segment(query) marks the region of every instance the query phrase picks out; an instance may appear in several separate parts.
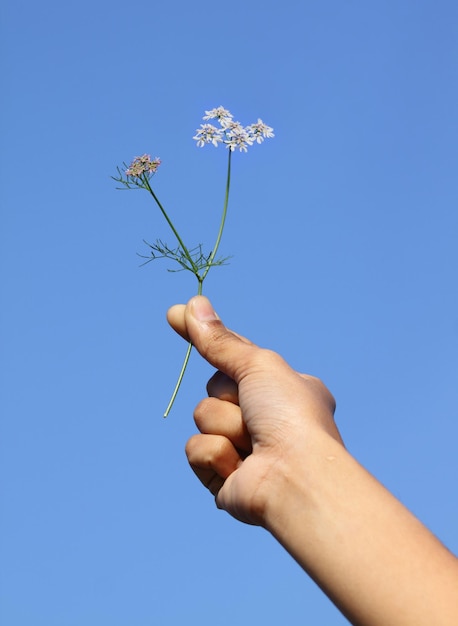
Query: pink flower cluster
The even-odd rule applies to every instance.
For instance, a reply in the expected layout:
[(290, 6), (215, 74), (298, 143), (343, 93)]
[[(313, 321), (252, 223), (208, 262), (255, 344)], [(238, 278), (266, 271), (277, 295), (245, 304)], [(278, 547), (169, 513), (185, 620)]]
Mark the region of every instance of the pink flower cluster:
[(161, 161), (157, 156), (153, 161), (150, 155), (144, 154), (143, 156), (139, 156), (134, 158), (134, 159), (125, 172), (127, 176), (140, 178), (143, 174), (151, 175), (155, 173), (161, 163)]

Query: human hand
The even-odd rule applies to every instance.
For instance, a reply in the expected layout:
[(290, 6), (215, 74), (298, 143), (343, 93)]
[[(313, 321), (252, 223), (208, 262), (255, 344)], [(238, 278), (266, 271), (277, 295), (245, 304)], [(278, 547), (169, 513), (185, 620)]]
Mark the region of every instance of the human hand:
[(201, 481), (216, 497), (216, 505), (242, 521), (263, 526), (272, 533), (352, 623), (366, 626), (451, 625), (457, 623), (458, 607), (456, 591), (458, 579), (458, 560), (391, 494), (346, 451), (334, 422), (334, 399), (319, 379), (297, 373), (277, 354), (260, 348), (227, 329), (215, 314), (206, 298), (197, 295), (186, 305), (173, 306), (168, 313), (168, 320), (176, 331), (195, 346), (202, 356), (218, 370), (208, 383), (209, 397), (201, 401), (195, 410), (195, 420), (200, 432), (189, 440), (186, 449), (191, 466)]
[(317, 442), (327, 438), (343, 443), (333, 420), (335, 405), (333, 397), (321, 381), (313, 377), (297, 373), (276, 353), (260, 348), (225, 327), (213, 310), (209, 301), (204, 296), (196, 296), (186, 305), (176, 305), (169, 310), (167, 317), (172, 327), (187, 340), (191, 341), (202, 356), (218, 370), (206, 385), (209, 397), (201, 401), (195, 410), (194, 417), (201, 434), (194, 435), (187, 443), (186, 451), (190, 465), (203, 484), (216, 496), (216, 505), (243, 522), (265, 526), (272, 501), (280, 505), (282, 490), (290, 472), (294, 472), (296, 462), (303, 468), (304, 460), (316, 450)]

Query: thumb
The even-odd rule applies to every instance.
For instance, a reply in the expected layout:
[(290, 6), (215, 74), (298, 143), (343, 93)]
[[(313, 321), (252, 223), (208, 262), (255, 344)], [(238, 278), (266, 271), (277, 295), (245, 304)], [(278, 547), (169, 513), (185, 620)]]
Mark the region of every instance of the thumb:
[(203, 296), (195, 296), (185, 305), (177, 305), (168, 310), (167, 319), (176, 332), (191, 342), (201, 355), (213, 366), (227, 375), (238, 384), (247, 371), (260, 349), (249, 341), (226, 328), (219, 318), (208, 299)]

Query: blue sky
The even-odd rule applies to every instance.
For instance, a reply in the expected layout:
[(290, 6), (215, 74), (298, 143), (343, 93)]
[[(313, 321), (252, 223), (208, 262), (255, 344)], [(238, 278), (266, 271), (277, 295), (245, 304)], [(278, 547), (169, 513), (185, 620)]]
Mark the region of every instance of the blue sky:
[(179, 0), (131, 6), (120, 1), (5, 1), (1, 9), (2, 102), (1, 201), (1, 421), (0, 618), (7, 626), (147, 626), (257, 624), (345, 624), (345, 620), (292, 560), (262, 529), (243, 526), (216, 508), (188, 468), (182, 447), (195, 429), (191, 415), (213, 370), (194, 354), (178, 399), (169, 420), (161, 419), (186, 347), (166, 326), (165, 311), (173, 303), (184, 302), (196, 291), (191, 275), (167, 273), (164, 261), (138, 268), (143, 239), (170, 238), (156, 208), (144, 192), (118, 192), (110, 178), (119, 164), (145, 152), (163, 159), (154, 187), (188, 242), (212, 246), (223, 202), (226, 160), (223, 148), (199, 150), (191, 140), (205, 110), (223, 104), (245, 125), (261, 118), (275, 129), (276, 138), (234, 157), (229, 216), (220, 253), (234, 256), (228, 266), (214, 269), (203, 287), (226, 324), (260, 344), (279, 351), (295, 368), (322, 377), (337, 398), (337, 420), (349, 449), (454, 551), (458, 551), (457, 455), (458, 419), (457, 175), (458, 7), (453, 0), (389, 0), (377, 3), (354, 0), (264, 2), (234, 0), (229, 6)]

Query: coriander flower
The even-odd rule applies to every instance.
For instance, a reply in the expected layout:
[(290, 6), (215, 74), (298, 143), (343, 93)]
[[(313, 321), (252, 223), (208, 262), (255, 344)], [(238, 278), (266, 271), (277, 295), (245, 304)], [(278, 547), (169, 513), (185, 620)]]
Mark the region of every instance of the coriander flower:
[(237, 132), (242, 131), (245, 129), (244, 128), (240, 122), (232, 120), (233, 119), (227, 119), (229, 120), (224, 120), (220, 122), (223, 128), (226, 135), (230, 134), (232, 132)]
[(211, 143), (217, 148), (218, 143), (222, 141), (222, 129), (217, 128), (211, 124), (201, 124), (201, 128), (196, 131), (197, 134), (192, 138), (197, 141), (198, 147), (202, 147), (206, 144)]
[(230, 111), (221, 106), (205, 111), (203, 118), (204, 121), (215, 120), (219, 121), (220, 128), (210, 123), (201, 124), (201, 128), (197, 130), (193, 139), (197, 141), (197, 146), (202, 147), (206, 144), (212, 143), (216, 148), (219, 143), (223, 143), (232, 152), (237, 149), (246, 153), (248, 147), (256, 143), (260, 144), (267, 138), (274, 138), (273, 128), (266, 125), (259, 117), (257, 122), (245, 127), (239, 122), (234, 120)]
[(206, 115), (202, 119), (207, 120), (216, 119), (223, 125), (226, 120), (231, 120), (233, 116), (228, 110), (221, 106), (218, 107), (205, 112)]
[(255, 141), (259, 144), (263, 142), (265, 138), (270, 138), (274, 137), (273, 129), (262, 122), (262, 121), (259, 117), (257, 123), (250, 125), (247, 129), (250, 134)]
[(150, 155), (145, 154), (140, 157), (135, 157), (131, 164), (125, 172), (127, 176), (139, 178), (143, 175), (152, 175), (156, 172), (158, 168), (162, 161), (157, 157), (152, 161)]
[(237, 127), (227, 133), (224, 142), (229, 149), (233, 152), (237, 147), (240, 151), (247, 152), (247, 147), (253, 145), (253, 139), (249, 133), (248, 130), (242, 127)]
[[(168, 259), (176, 264), (173, 272), (186, 270), (192, 273), (197, 280), (197, 295), (202, 294), (203, 284), (210, 270), (216, 266), (224, 265), (229, 257), (218, 259), (217, 255), (225, 226), (228, 208), (231, 179), (231, 169), (232, 153), (237, 149), (244, 152), (255, 143), (261, 144), (264, 139), (274, 137), (273, 130), (259, 118), (256, 123), (246, 126), (235, 120), (230, 111), (221, 106), (205, 111), (203, 121), (193, 137), (199, 148), (211, 143), (215, 147), (222, 143), (227, 149), (227, 171), (225, 193), (219, 228), (217, 232), (215, 242), (209, 253), (205, 252), (201, 244), (194, 246), (188, 246), (153, 189), (152, 177), (161, 163), (160, 158), (151, 159), (151, 155), (145, 154), (134, 158), (130, 165), (124, 164), (122, 169), (117, 167), (118, 175), (112, 178), (121, 185), (120, 189), (143, 189), (149, 193), (174, 236), (175, 246), (169, 246), (160, 239), (152, 244), (146, 242), (149, 248), (149, 255), (139, 255), (146, 259), (145, 263), (161, 258)], [(188, 364), (193, 344), (189, 343), (177, 381), (169, 402), (163, 416), (168, 415), (175, 400)]]

